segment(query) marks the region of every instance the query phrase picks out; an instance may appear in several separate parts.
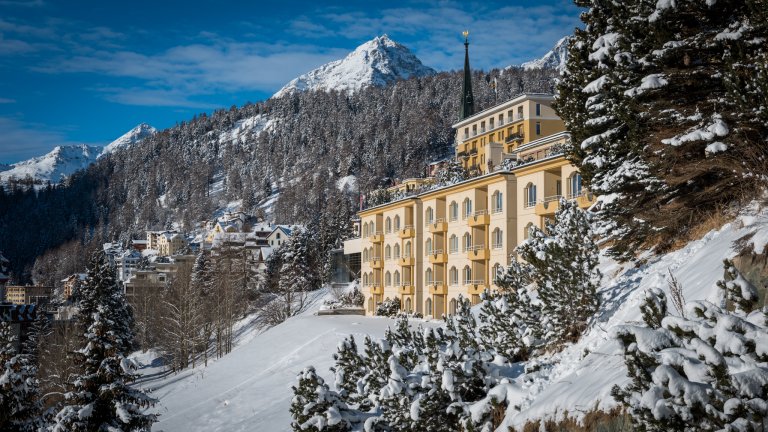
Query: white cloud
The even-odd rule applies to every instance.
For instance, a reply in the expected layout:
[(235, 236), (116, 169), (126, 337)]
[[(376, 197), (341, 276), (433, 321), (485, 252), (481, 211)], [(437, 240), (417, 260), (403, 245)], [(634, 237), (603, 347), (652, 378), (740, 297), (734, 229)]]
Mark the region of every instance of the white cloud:
[(0, 104), (11, 104), (16, 103), (16, 100), (13, 99), (0, 97)]

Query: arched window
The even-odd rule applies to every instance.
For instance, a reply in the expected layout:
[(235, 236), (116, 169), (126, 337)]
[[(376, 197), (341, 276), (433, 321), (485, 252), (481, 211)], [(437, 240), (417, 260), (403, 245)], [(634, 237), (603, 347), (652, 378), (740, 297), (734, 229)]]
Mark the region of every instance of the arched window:
[(533, 223), (529, 223), (525, 226), (524, 231), (524, 239), (527, 240), (530, 236), (532, 228), (533, 230), (534, 225)]
[(385, 229), (387, 234), (391, 233), (392, 231), (392, 222), (390, 217), (387, 217), (385, 221)]
[(492, 196), (492, 209), (493, 213), (501, 212), (503, 209), (503, 193), (499, 191), (496, 191)]
[(372, 235), (376, 234), (375, 230), (375, 226), (373, 221), (372, 221), (370, 222), (369, 223), (369, 231), (370, 235)]
[(411, 242), (409, 241), (407, 241), (405, 245), (404, 256), (406, 258), (410, 258), (411, 256)]
[(363, 276), (363, 285), (366, 286), (367, 286), (369, 282), (368, 279), (368, 275), (364, 273)]
[(428, 315), (433, 315), (433, 309), (432, 305), (433, 305), (431, 298), (427, 298), (427, 299), (425, 302), (425, 314)]
[(412, 302), (410, 297), (407, 297), (405, 301), (405, 311), (411, 313), (412, 311)]
[(371, 314), (373, 312), (374, 308), (374, 301), (372, 297), (368, 299), (368, 310)]
[(368, 224), (366, 223), (364, 223), (362, 227), (363, 229), (363, 237), (368, 237), (369, 235)]
[(427, 255), (431, 255), (432, 253), (432, 242), (431, 238), (428, 238), (425, 243), (425, 254)]
[(491, 276), (493, 281), (495, 282), (495, 280), (503, 275), (503, 270), (504, 272), (502, 265), (498, 263), (496, 263), (493, 267), (492, 275)]
[(391, 258), (391, 249), (390, 245), (386, 245), (385, 250), (385, 258), (386, 260), (390, 260)]
[(582, 192), (582, 178), (580, 173), (576, 172), (571, 175), (568, 182), (569, 186), (569, 198), (574, 198), (579, 196)]
[(369, 256), (368, 249), (366, 248), (364, 249), (363, 250), (363, 255), (362, 257), (364, 262), (370, 261), (369, 260)]
[(472, 215), (472, 201), (468, 198), (466, 198), (463, 203), (463, 218), (465, 219)]
[(392, 285), (392, 279), (391, 274), (388, 270), (385, 274), (385, 285), (389, 287), (390, 286)]
[(463, 239), (463, 247), (464, 251), (469, 251), (472, 247), (472, 238), (471, 234), (467, 232), (467, 233), (464, 234)]
[(399, 231), (400, 229), (401, 224), (400, 223), (400, 219), (399, 215), (396, 215), (394, 218), (394, 227), (395, 231)]
[(429, 285), (431, 285), (433, 281), (433, 273), (431, 268), (428, 268), (425, 273), (426, 284)]
[(449, 313), (450, 315), (454, 315), (456, 314), (457, 306), (457, 300), (455, 299), (451, 299), (451, 300), (449, 303)]
[(492, 246), (494, 249), (498, 249), (502, 248), (503, 244), (503, 232), (500, 228), (496, 228), (492, 233)]
[(525, 189), (524, 195), (525, 203), (525, 207), (531, 207), (535, 206), (537, 200), (537, 196), (536, 185), (530, 182)]
[(453, 233), (449, 239), (449, 253), (454, 254), (458, 253), (458, 248), (459, 250), (458, 243), (458, 237), (454, 234)]
[(454, 221), (458, 220), (459, 211), (458, 208), (458, 204), (454, 201), (450, 204), (449, 209), (450, 221)]
[(470, 267), (465, 265), (463, 273), (463, 282), (465, 285), (469, 284), (472, 279), (472, 271)]
[(456, 267), (451, 267), (450, 271), (449, 272), (450, 281), (450, 285), (455, 286), (459, 285), (459, 277), (458, 273), (459, 273)]
[(396, 286), (400, 286), (401, 284), (400, 272), (396, 270), (394, 273), (394, 285)]
[(432, 224), (434, 221), (434, 212), (432, 208), (430, 207), (428, 207), (425, 212), (426, 225), (427, 224)]
[(395, 259), (399, 259), (400, 257), (400, 248), (399, 244), (395, 244), (393, 250), (394, 248), (394, 257)]

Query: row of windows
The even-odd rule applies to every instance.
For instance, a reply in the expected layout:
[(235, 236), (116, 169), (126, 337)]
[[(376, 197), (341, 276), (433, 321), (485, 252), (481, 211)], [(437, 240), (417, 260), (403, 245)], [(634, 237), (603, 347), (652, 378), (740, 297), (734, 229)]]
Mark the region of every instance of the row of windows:
[[(578, 173), (574, 173), (568, 180), (568, 191), (567, 198), (570, 199), (580, 196), (583, 192), (582, 185), (582, 176)], [(524, 207), (532, 207), (536, 205), (537, 199), (537, 185), (530, 183), (524, 188)], [(560, 181), (557, 181), (555, 195), (558, 197), (562, 195), (561, 185)]]
[[(464, 284), (485, 284), (485, 280), (473, 280), (472, 268), (468, 265), (463, 268), (461, 275), (461, 282)], [(449, 279), (449, 284), (452, 286), (459, 286), (459, 271), (455, 266), (450, 268), (448, 275)], [(427, 285), (435, 283), (439, 284), (443, 281), (434, 280), (434, 274), (433, 269), (429, 268), (425, 270), (425, 280)], [(495, 280), (496, 277), (500, 276), (504, 268), (498, 263), (493, 266), (493, 271), (491, 277)]]
[[(504, 125), (504, 114), (500, 113), (497, 118), (492, 117), (488, 119), (487, 125), (489, 131), (495, 129), (497, 126), (495, 123), (498, 119), (498, 127)], [(517, 109), (517, 114), (516, 119), (513, 115), (514, 111), (510, 109), (507, 113), (507, 118), (506, 122), (509, 123), (518, 120), (524, 119), (523, 108), (524, 107), (520, 106)], [(486, 133), (486, 121), (481, 121), (479, 126), (481, 126), (478, 133), (478, 124), (472, 125), (472, 136), (475, 136), (479, 133)], [(541, 103), (535, 103), (535, 116), (540, 117), (541, 115)], [(464, 139), (468, 139), (470, 136), (470, 130), (468, 126), (464, 130)]]
[[(492, 194), (491, 203), (491, 212), (496, 213), (503, 211), (503, 192), (497, 191)], [(462, 203), (462, 209), (461, 216), (465, 219), (473, 215), (473, 203), (470, 198), (466, 198)], [(459, 206), (457, 202), (453, 201), (448, 205), (449, 221), (456, 221), (459, 217)], [(425, 211), (425, 224), (429, 225), (430, 224), (435, 223), (435, 210), (431, 207), (427, 207)]]

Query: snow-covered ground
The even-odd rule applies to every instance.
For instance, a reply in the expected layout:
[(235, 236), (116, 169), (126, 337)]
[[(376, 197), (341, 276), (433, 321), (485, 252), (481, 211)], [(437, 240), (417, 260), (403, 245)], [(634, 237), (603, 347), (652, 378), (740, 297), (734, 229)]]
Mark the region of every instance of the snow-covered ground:
[[(305, 366), (314, 365), (320, 375), (333, 385), (329, 368), (333, 363), (332, 356), (340, 340), (352, 333), (359, 342), (367, 335), (382, 337), (387, 326), (392, 325), (394, 320), (357, 316), (314, 316), (314, 311), (320, 306), (318, 300), (311, 310), (267, 331), (260, 332), (247, 321), (242, 324), (239, 345), (232, 353), (205, 368), (199, 367), (181, 374), (149, 379), (141, 384), (154, 389), (154, 396), (159, 398), (160, 421), (155, 431), (249, 431), (253, 430), (276, 431), (290, 430), (290, 415), (288, 410), (297, 373)], [(514, 379), (509, 393), (513, 408), (508, 410), (504, 425), (519, 426), (529, 420), (567, 412), (576, 416), (597, 406), (606, 409), (616, 405), (609, 393), (612, 386), (627, 382), (621, 346), (610, 338), (611, 329), (623, 323), (638, 323), (642, 320), (639, 309), (645, 288), (658, 287), (666, 291), (669, 270), (683, 284), (686, 300), (717, 299), (716, 283), (723, 275), (722, 259), (735, 255), (733, 247), (735, 241), (751, 233), (758, 233), (751, 239), (758, 246), (764, 246), (768, 239), (768, 212), (752, 213), (670, 254), (657, 257), (652, 256), (640, 267), (624, 267), (608, 259), (602, 260), (601, 269), (604, 275), (602, 294), (603, 302), (598, 322), (580, 341), (549, 359), (553, 366), (546, 366), (534, 374), (521, 375)], [(148, 376), (158, 371), (155, 365), (143, 369)], [(153, 356), (145, 356), (143, 360), (151, 364)]]

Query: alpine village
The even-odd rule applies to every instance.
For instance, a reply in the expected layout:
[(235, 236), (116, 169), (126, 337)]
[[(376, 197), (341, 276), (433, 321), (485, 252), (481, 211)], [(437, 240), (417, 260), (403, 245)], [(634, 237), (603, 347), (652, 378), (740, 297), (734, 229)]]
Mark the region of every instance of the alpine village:
[[(764, 0), (574, 0), (572, 26), (551, 30), (564, 36), (544, 57), (521, 64), (500, 64), (512, 47), (455, 28), (448, 39), (406, 37), (430, 63), (452, 62), (439, 73), (384, 33), (346, 55), (296, 78), (262, 101), (203, 111), (162, 130), (143, 123), (106, 146), (60, 144), (47, 154), (0, 167), (0, 431), (19, 431), (367, 431), (568, 431), (768, 431), (768, 3)], [(14, 50), (11, 37), (32, 31), (20, 16), (0, 19), (0, 59)], [(0, 151), (17, 136), (3, 128), (21, 122), (0, 114)], [(0, 2), (9, 12), (47, 4)], [(470, 66), (491, 51), (491, 67), (488, 71)], [(397, 19), (417, 19), (410, 2)], [(527, 4), (513, 6), (521, 13), (544, 13)], [(0, 97), (0, 108), (21, 100)], [(89, 56), (76, 58), (85, 69)]]

